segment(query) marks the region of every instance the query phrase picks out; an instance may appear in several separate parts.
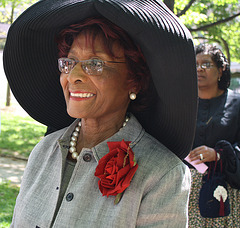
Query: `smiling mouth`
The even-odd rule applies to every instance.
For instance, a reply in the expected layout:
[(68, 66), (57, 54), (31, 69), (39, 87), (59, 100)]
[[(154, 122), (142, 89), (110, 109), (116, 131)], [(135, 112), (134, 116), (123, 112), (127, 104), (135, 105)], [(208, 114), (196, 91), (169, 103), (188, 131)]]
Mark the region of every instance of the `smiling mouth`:
[(89, 98), (94, 96), (94, 94), (90, 93), (74, 93), (70, 92), (70, 96), (72, 97), (79, 98)]

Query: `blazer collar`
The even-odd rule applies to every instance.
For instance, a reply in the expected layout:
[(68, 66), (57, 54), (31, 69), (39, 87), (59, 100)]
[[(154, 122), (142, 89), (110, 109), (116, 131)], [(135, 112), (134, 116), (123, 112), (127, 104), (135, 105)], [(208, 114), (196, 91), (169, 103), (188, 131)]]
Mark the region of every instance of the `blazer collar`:
[[(142, 137), (145, 131), (133, 114), (130, 114), (130, 118), (125, 127), (121, 128), (119, 131), (109, 138), (92, 148), (89, 149), (91, 149), (96, 160), (98, 161), (105, 155), (109, 152), (109, 148), (108, 147), (107, 142), (122, 141), (124, 138), (124, 141), (130, 141), (132, 146), (130, 147), (133, 148), (136, 144)], [(79, 119), (77, 119), (69, 126), (59, 141), (60, 146), (65, 148), (69, 146), (69, 143), (71, 135), (75, 127), (79, 121)]]

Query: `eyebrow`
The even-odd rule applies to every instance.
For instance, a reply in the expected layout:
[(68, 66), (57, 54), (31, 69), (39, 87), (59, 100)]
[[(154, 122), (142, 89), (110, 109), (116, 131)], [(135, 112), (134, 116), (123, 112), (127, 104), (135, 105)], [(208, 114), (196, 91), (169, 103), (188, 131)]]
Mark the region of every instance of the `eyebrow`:
[[(93, 52), (97, 53), (101, 53), (106, 54), (106, 53), (103, 49), (102, 51), (100, 50), (96, 50)], [(74, 50), (70, 50), (69, 53), (71, 53), (75, 54), (76, 52)]]
[[(214, 62), (210, 59), (211, 60), (208, 59), (202, 59), (201, 61), (204, 62)], [(196, 59), (196, 61), (199, 61), (199, 60)]]
[[(96, 50), (93, 52), (89, 52), (89, 54), (100, 54), (105, 56), (109, 56), (108, 55), (104, 50), (100, 51), (102, 50)], [(70, 50), (68, 54), (68, 55), (71, 54), (76, 55), (76, 51), (72, 50)]]

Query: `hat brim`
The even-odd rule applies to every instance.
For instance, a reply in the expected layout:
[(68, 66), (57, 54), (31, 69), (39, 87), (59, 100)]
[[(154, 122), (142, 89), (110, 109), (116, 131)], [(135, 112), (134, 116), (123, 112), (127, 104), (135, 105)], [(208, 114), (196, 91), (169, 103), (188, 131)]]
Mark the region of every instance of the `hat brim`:
[(73, 120), (67, 113), (65, 101), (59, 80), (60, 74), (57, 67), (58, 50), (54, 40), (59, 31), (69, 25), (79, 22), (84, 19), (95, 16), (103, 16), (125, 30), (135, 42), (139, 44), (147, 61), (159, 99), (149, 112), (140, 113), (136, 116), (147, 132), (156, 138), (181, 158), (185, 158), (191, 148), (194, 135), (197, 106), (197, 83), (194, 48), (190, 33), (172, 12), (160, 1), (149, 0), (145, 1), (139, 0), (132, 1), (126, 0), (45, 0), (34, 4), (16, 19), (9, 30), (3, 55), (4, 69), (12, 91), (21, 106), (36, 120), (48, 126), (58, 129), (68, 126)]

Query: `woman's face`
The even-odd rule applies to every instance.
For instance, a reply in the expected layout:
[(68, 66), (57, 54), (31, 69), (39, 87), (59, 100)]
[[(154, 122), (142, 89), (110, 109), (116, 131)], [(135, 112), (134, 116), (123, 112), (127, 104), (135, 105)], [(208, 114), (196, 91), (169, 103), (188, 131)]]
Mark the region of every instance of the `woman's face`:
[[(64, 94), (67, 106), (67, 110), (69, 115), (75, 118), (98, 118), (110, 116), (111, 114), (118, 115), (126, 112), (129, 102), (129, 91), (131, 91), (130, 81), (128, 78), (128, 72), (126, 63), (107, 63), (104, 65), (102, 74), (98, 76), (93, 75), (89, 75), (82, 70), (81, 63), (77, 63), (69, 74), (61, 73), (60, 81)], [(94, 58), (100, 59), (104, 61), (110, 61), (125, 62), (125, 59), (123, 49), (117, 42), (113, 44), (113, 53), (116, 57), (114, 58), (108, 55), (103, 48), (101, 36), (97, 37), (94, 42), (95, 52), (94, 54), (91, 45), (86, 42), (85, 35), (80, 33), (73, 43), (67, 57), (78, 61), (91, 59)]]
[[(220, 68), (218, 69), (215, 63), (212, 61), (211, 56), (212, 55), (200, 53), (196, 55), (197, 70), (198, 82), (198, 87), (201, 88), (205, 88), (203, 87), (210, 88), (218, 88), (218, 80), (222, 75), (222, 69)], [(210, 64), (210, 68), (202, 69), (201, 65), (205, 63), (209, 63)]]

